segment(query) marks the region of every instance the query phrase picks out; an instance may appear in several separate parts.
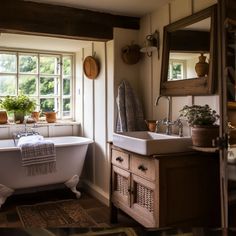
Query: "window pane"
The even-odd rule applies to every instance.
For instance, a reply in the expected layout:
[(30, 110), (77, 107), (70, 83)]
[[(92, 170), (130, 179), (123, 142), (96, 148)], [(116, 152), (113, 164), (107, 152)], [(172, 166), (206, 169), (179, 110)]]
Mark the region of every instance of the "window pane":
[(53, 77), (40, 77), (40, 94), (43, 95), (55, 95), (57, 94), (57, 90), (56, 87), (57, 89), (55, 82), (55, 78)]
[(71, 80), (69, 79), (63, 79), (63, 95), (70, 95), (70, 91), (71, 83), (70, 84)]
[(20, 73), (37, 73), (37, 56), (27, 55), (20, 55), (19, 58), (19, 69)]
[(183, 64), (181, 63), (175, 63), (174, 61), (173, 65), (173, 69), (172, 74), (174, 79), (182, 79), (183, 75), (182, 77), (183, 73), (182, 72), (183, 68)]
[(0, 72), (5, 73), (16, 73), (17, 67), (17, 59), (16, 54), (8, 54), (0, 53)]
[(63, 99), (63, 116), (71, 116), (70, 112), (71, 110), (71, 99), (70, 98), (67, 98)]
[(60, 61), (59, 57), (49, 56), (40, 56), (40, 73), (45, 74), (49, 74), (56, 75), (60, 74)]
[(40, 101), (40, 109), (42, 112), (55, 111), (57, 106), (56, 102), (57, 100), (58, 99), (50, 98), (41, 98)]
[(34, 76), (20, 76), (19, 79), (19, 92), (27, 95), (35, 95), (36, 93), (36, 84), (37, 78)]
[(1, 77), (0, 75), (0, 94), (1, 96), (12, 95), (16, 95), (16, 76), (6, 76), (2, 75)]
[(72, 68), (72, 64), (71, 57), (63, 57), (63, 75), (71, 75)]

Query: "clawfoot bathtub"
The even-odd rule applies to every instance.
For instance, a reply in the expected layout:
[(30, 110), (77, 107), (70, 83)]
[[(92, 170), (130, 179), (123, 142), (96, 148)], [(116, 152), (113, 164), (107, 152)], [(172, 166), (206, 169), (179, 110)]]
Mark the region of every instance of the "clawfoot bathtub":
[(16, 147), (13, 140), (0, 140), (0, 207), (5, 202), (6, 198), (12, 194), (15, 190), (41, 186), (53, 184), (63, 183), (75, 193), (77, 198), (80, 198), (80, 193), (76, 189), (82, 170), (87, 150), (89, 144), (93, 142), (92, 140), (87, 138), (74, 136), (67, 136), (63, 137), (56, 137), (44, 138), (54, 142), (56, 149), (56, 172), (46, 174), (42, 175), (28, 176), (24, 167), (21, 166), (21, 158), (20, 149)]

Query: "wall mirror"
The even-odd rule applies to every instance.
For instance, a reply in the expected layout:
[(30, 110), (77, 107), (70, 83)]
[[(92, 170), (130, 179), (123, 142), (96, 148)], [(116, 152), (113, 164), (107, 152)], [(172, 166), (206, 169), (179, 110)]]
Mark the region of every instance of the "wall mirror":
[(217, 47), (216, 20), (216, 7), (215, 5), (164, 27), (163, 50), (162, 60), (161, 81), (160, 91), (161, 95), (174, 95), (178, 96), (187, 95), (205, 95), (214, 93), (214, 83), (217, 79), (216, 72), (217, 74), (217, 64), (216, 51)]

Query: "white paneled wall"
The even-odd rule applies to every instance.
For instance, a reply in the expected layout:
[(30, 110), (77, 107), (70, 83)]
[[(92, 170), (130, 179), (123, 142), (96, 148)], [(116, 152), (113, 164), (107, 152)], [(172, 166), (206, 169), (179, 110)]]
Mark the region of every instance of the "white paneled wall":
[(133, 88), (138, 94), (139, 90), (139, 63), (132, 65), (128, 65), (123, 62), (121, 58), (121, 51), (122, 47), (138, 42), (139, 31), (116, 28), (114, 31), (114, 40), (105, 43), (103, 42), (94, 42), (88, 47), (84, 48), (82, 53), (77, 53), (78, 67), (83, 65), (79, 63), (87, 56), (95, 55), (100, 63), (100, 72), (98, 77), (94, 80), (88, 79), (85, 75), (79, 76), (77, 74), (78, 86), (77, 90), (81, 93), (77, 96), (83, 99), (83, 104), (80, 104), (81, 108), (77, 111), (82, 113), (77, 115), (78, 119), (81, 120), (83, 135), (94, 140), (94, 144), (90, 146), (85, 162), (83, 174), (83, 180), (85, 188), (92, 194), (108, 205), (109, 192), (110, 172), (109, 147), (107, 143), (108, 141), (112, 141), (112, 137), (116, 118), (116, 106), (115, 99), (117, 95), (117, 88), (122, 80), (128, 80)]
[(217, 0), (194, 0), (193, 3), (193, 8), (194, 12), (197, 12), (206, 8), (217, 3)]
[[(47, 137), (65, 136), (69, 136), (73, 135), (76, 136), (80, 135), (80, 124), (76, 122), (67, 122), (59, 121), (61, 122), (53, 123), (37, 123), (36, 125), (32, 124), (27, 124), (27, 129), (31, 129), (31, 128), (40, 133), (42, 136)], [(0, 139), (10, 139), (12, 138), (14, 133), (25, 130), (25, 125), (23, 124), (15, 124), (7, 125), (4, 124), (0, 126)]]
[(170, 6), (170, 10), (169, 15), (170, 23), (171, 23), (183, 18), (192, 14), (192, 0), (175, 0), (171, 2)]
[[(119, 84), (124, 80), (128, 80), (130, 84), (136, 93), (139, 93), (140, 89), (139, 88), (139, 79), (140, 77), (139, 72), (140, 64), (139, 62), (133, 65), (130, 65), (123, 62), (121, 56), (121, 52), (122, 48), (133, 43), (138, 43), (139, 30), (130, 30), (118, 28), (114, 28), (113, 36), (114, 38), (114, 99), (117, 97), (117, 93)], [(114, 102), (114, 120), (116, 120), (117, 113), (116, 112), (116, 104), (115, 99)]]
[[(83, 127), (83, 135), (94, 140), (94, 144), (89, 146), (88, 154), (85, 161), (84, 171), (83, 175), (85, 187), (92, 194), (104, 202), (108, 204), (109, 188), (109, 157), (107, 153), (108, 129), (108, 122), (111, 129), (113, 126), (111, 120), (114, 116), (107, 116), (107, 108), (111, 109), (111, 105), (107, 103), (108, 81), (107, 74), (113, 76), (112, 72), (109, 72), (107, 65), (107, 47), (105, 42), (92, 42), (90, 46), (83, 49), (83, 53), (80, 54), (81, 62), (88, 56), (95, 55), (100, 65), (100, 71), (98, 77), (94, 80), (87, 78), (83, 73), (78, 82), (79, 84), (80, 96), (83, 102), (80, 115), (78, 115)], [(112, 43), (108, 53), (110, 57), (114, 55), (109, 51), (113, 51)], [(113, 77), (108, 85), (112, 88), (113, 86)], [(114, 60), (111, 57), (111, 62)]]
[[(141, 26), (139, 40), (141, 45), (146, 35), (152, 33), (156, 30), (160, 30), (160, 52), (162, 55), (163, 43), (163, 28), (167, 25), (192, 14), (196, 12), (206, 8), (217, 3), (217, 0), (173, 0), (168, 4), (141, 18)], [(165, 99), (161, 99), (159, 104), (156, 108), (155, 104), (155, 100), (159, 93), (160, 88), (161, 66), (162, 56), (158, 61), (157, 53), (154, 53), (151, 59), (150, 57), (144, 56), (140, 64), (140, 82), (139, 86), (143, 89), (140, 92), (144, 105), (145, 115), (147, 119), (162, 119), (166, 117), (167, 111), (167, 103)], [(172, 105), (171, 109), (172, 113), (172, 120), (178, 119), (179, 114), (179, 110), (185, 105), (199, 104), (202, 105), (208, 104), (219, 113), (219, 95), (213, 95), (211, 96), (194, 96), (172, 97)], [(185, 123), (184, 130), (184, 134), (189, 136), (189, 127)]]
[(109, 179), (105, 176), (109, 176), (108, 167), (108, 158), (106, 150), (107, 134), (106, 130), (107, 128), (106, 109), (107, 111), (106, 96), (107, 98), (106, 83), (107, 79), (106, 74), (106, 47), (105, 43), (97, 42), (94, 45), (94, 52), (96, 52), (97, 57), (99, 61), (104, 62), (100, 64), (100, 72), (97, 78), (94, 83), (94, 139), (96, 143), (95, 146), (95, 152), (94, 167), (95, 165), (94, 181), (95, 185), (101, 187), (105, 193), (108, 193)]
[(107, 45), (106, 55), (107, 55), (106, 59), (107, 71), (107, 82), (106, 80), (107, 86), (107, 132), (107, 138), (110, 142), (112, 139), (115, 121), (114, 116), (114, 49), (113, 51), (114, 45), (114, 40), (107, 42), (106, 47)]

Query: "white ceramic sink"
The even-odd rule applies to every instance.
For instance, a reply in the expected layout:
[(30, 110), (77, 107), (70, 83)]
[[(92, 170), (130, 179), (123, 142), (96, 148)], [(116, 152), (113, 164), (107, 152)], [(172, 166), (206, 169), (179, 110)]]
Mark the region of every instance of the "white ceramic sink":
[(113, 143), (114, 145), (127, 150), (133, 152), (144, 155), (161, 154), (169, 153), (173, 153), (189, 151), (192, 145), (191, 137), (180, 137), (176, 135), (169, 135), (151, 132), (145, 131), (136, 131), (132, 132), (113, 133)]

